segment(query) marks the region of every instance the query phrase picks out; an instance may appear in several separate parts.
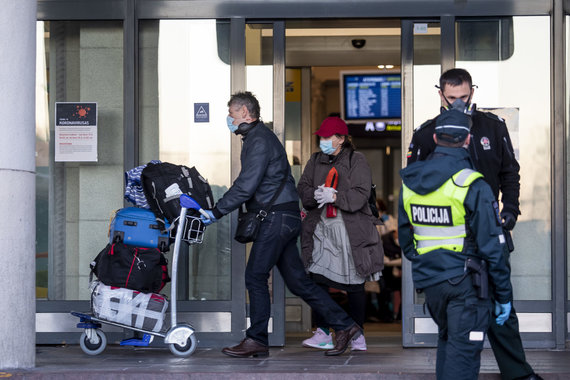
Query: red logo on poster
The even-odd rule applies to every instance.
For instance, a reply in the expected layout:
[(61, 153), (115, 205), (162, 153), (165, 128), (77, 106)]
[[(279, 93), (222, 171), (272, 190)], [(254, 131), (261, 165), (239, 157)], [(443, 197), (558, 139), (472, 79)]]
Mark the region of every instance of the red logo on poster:
[(74, 114), (74, 116), (76, 116), (80, 118), (86, 118), (88, 114), (89, 111), (91, 110), (90, 107), (77, 105), (76, 107), (76, 111)]

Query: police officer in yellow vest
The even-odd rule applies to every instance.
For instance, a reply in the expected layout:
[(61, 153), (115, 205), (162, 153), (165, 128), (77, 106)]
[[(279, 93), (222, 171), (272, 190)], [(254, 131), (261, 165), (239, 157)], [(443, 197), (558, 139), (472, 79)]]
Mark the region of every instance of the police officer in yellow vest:
[[(398, 233), (401, 247), (405, 255), (412, 263), (412, 275), (416, 289), (424, 292), (428, 309), (439, 330), (436, 370), (437, 379), (477, 379), (480, 366), (480, 355), (491, 318), (496, 318), (497, 324), (502, 325), (508, 317), (511, 308), (512, 294), (509, 271), (504, 258), (505, 241), (498, 212), (498, 206), (491, 189), (478, 172), (474, 171), (466, 148), (470, 142), (470, 117), (457, 110), (443, 112), (437, 120), (434, 137), (437, 147), (427, 160), (415, 162), (401, 171), (403, 185), (400, 193)], [(492, 305), (486, 290), (486, 276), (494, 285), (496, 304)]]

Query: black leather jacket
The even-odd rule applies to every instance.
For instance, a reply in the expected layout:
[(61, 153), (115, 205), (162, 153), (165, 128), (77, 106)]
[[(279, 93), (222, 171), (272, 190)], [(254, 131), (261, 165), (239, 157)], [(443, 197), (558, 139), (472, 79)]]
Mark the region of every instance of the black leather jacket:
[[(516, 216), (520, 214), (519, 205), (520, 184), (519, 165), (514, 155), (512, 144), (507, 128), (503, 120), (491, 113), (476, 111), (472, 115), (473, 124), (471, 130), (471, 142), (469, 146), (469, 152), (474, 168), (483, 174), (486, 182), (490, 185), (495, 197), (499, 200), (499, 191), (502, 196), (503, 210), (508, 210)], [(415, 131), (408, 152), (408, 165), (416, 161), (425, 160), (435, 149), (436, 144), (433, 139), (436, 118), (427, 121)]]
[(219, 200), (213, 210), (214, 215), (217, 219), (231, 212), (241, 206), (245, 201), (248, 211), (256, 211), (269, 202), (279, 188), (285, 176), (287, 176), (286, 182), (280, 194), (273, 204), (272, 210), (299, 210), (298, 202), (299, 202), (294, 180), (285, 150), (275, 134), (259, 121), (248, 124), (243, 122), (235, 133), (243, 135), (242, 142), (243, 142), (240, 159), (241, 163), (241, 171), (229, 190)]

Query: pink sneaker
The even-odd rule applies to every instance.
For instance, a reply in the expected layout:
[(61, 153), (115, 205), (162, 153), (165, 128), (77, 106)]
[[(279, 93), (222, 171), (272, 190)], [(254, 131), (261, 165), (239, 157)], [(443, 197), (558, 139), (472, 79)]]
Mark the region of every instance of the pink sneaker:
[(354, 351), (366, 351), (367, 349), (367, 347), (365, 339), (363, 334), (362, 333), (359, 337), (351, 341), (351, 350)]
[(317, 328), (314, 332), (313, 336), (303, 341), (302, 344), (304, 347), (308, 347), (328, 350), (334, 348), (333, 340), (332, 339), (332, 335), (328, 334), (328, 336), (321, 328)]

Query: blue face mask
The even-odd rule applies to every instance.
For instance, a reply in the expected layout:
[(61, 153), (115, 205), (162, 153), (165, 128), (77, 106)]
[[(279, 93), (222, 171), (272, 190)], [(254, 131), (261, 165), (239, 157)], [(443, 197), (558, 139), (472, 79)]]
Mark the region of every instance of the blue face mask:
[(238, 126), (233, 125), (233, 121), (236, 120), (230, 116), (227, 116), (227, 125), (230, 131), (233, 133), (238, 129)]
[(333, 149), (332, 140), (325, 141), (321, 140), (319, 146), (322, 152), (326, 154), (330, 155), (334, 153), (336, 149), (334, 147)]

